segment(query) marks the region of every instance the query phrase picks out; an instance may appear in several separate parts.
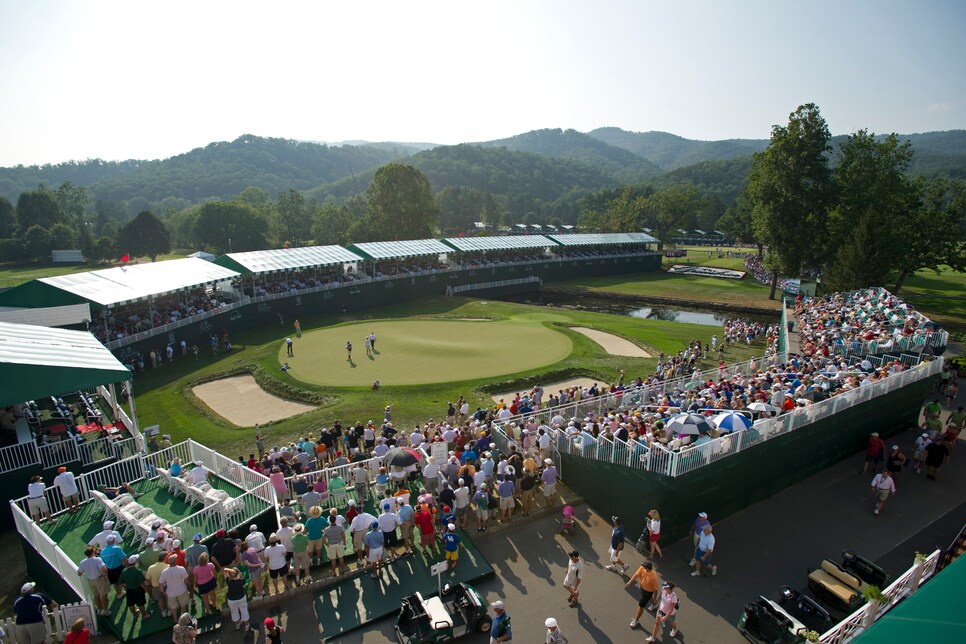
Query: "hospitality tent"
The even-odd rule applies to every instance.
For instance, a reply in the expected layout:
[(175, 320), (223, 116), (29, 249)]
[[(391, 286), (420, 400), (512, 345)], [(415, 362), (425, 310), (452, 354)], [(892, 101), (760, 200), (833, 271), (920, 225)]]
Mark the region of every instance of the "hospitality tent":
[(558, 245), (547, 237), (542, 235), (513, 235), (509, 236), (481, 237), (463, 237), (442, 239), (443, 243), (459, 251), (465, 252), (494, 251), (553, 247)]
[(129, 380), (132, 374), (117, 358), (88, 332), (0, 322), (0, 380), (5, 384), (0, 390), (0, 406), (15, 404), (49, 395), (87, 389)]
[(9, 290), (0, 294), (0, 306), (37, 308), (41, 307), (88, 303), (97, 307), (110, 308), (160, 295), (189, 289), (238, 277), (240, 273), (197, 258), (186, 258), (177, 260), (130, 265), (100, 270), (37, 279)]
[(418, 240), (388, 241), (382, 242), (368, 242), (353, 244), (347, 248), (361, 255), (367, 259), (374, 260), (381, 260), (402, 259), (411, 257), (448, 254), (454, 250), (437, 239), (422, 239)]
[(657, 239), (645, 233), (573, 233), (564, 235), (547, 235), (547, 237), (562, 246), (616, 245), (627, 244), (637, 244), (658, 243)]
[(199, 250), (187, 256), (190, 258), (195, 258), (202, 259), (206, 261), (214, 261), (217, 256), (211, 253)]
[(232, 253), (222, 256), (215, 260), (215, 264), (240, 273), (250, 275), (300, 270), (363, 261), (363, 257), (338, 245), (328, 245)]

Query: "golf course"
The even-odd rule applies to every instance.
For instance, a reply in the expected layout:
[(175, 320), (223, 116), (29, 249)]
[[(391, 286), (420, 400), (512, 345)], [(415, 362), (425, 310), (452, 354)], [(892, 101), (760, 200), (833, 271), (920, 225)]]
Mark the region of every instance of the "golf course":
[[(338, 420), (349, 423), (381, 420), (384, 407), (391, 404), (394, 424), (403, 429), (444, 415), (448, 403), (463, 395), (473, 409), (492, 405), (491, 395), (585, 377), (605, 385), (615, 381), (623, 369), (627, 380), (653, 372), (659, 352), (676, 353), (693, 340), (705, 342), (722, 333), (720, 327), (635, 318), (626, 316), (506, 302), (440, 297), (355, 314), (301, 319), (302, 338), (293, 337), (293, 357), (287, 357), (284, 331), (278, 327), (266, 327), (234, 336), (232, 353), (174, 361), (139, 375), (134, 384), (138, 413), (171, 433), (174, 441), (193, 437), (228, 455), (248, 454), (254, 448), (254, 422), (230, 422), (243, 407), (269, 407), (271, 397), (305, 404), (286, 417), (258, 415), (263, 434), (272, 420), (267, 440), (281, 445)], [(613, 356), (604, 340), (608, 336), (632, 344), (650, 357)], [(763, 352), (762, 344), (730, 347), (725, 360), (738, 361)], [(194, 391), (202, 385), (223, 385), (218, 404), (208, 405)], [(365, 337), (374, 332), (378, 341), (371, 357), (365, 354)], [(254, 401), (252, 377), (266, 397)], [(352, 360), (347, 360), (346, 341), (353, 343)], [(587, 329), (599, 332), (598, 342), (585, 335)], [(381, 381), (379, 390), (371, 388), (375, 380)], [(205, 391), (204, 399), (215, 400)]]

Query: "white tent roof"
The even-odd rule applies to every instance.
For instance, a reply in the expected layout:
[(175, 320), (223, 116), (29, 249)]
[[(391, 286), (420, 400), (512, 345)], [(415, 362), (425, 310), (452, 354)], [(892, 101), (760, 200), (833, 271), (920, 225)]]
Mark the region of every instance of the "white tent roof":
[(91, 322), (90, 304), (86, 303), (78, 304), (37, 308), (0, 307), (0, 322), (6, 322), (20, 324), (28, 324), (46, 327), (59, 327)]
[(239, 276), (236, 272), (197, 258), (182, 259), (133, 265), (39, 279), (38, 281), (104, 306), (113, 306), (146, 298), (150, 296), (186, 289)]
[(364, 258), (340, 246), (334, 245), (323, 246), (301, 247), (283, 249), (263, 250), (246, 252), (230, 253), (225, 256), (241, 267), (254, 274), (303, 269), (362, 261)]
[(642, 233), (574, 233), (563, 235), (548, 235), (547, 237), (561, 245), (566, 246), (595, 245), (632, 244), (657, 243), (657, 240), (652, 236)]
[(217, 257), (214, 254), (199, 250), (187, 256), (190, 258), (197, 258), (202, 259), (208, 261), (212, 261)]
[(477, 251), (504, 250), (551, 247), (556, 245), (553, 241), (542, 235), (513, 235), (509, 236), (479, 237), (447, 238), (442, 241), (461, 251)]
[(351, 249), (355, 249), (374, 260), (401, 258), (415, 256), (447, 254), (453, 251), (450, 247), (435, 239), (423, 239), (421, 240), (411, 240), (357, 243), (350, 246)]

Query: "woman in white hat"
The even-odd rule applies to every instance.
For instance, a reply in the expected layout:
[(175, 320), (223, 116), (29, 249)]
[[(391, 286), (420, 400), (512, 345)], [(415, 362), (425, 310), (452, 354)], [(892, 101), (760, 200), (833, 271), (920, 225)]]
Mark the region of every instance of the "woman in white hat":
[(554, 618), (550, 617), (545, 620), (545, 626), (547, 627), (546, 640), (545, 639), (546, 644), (568, 644), (568, 639), (563, 634)]

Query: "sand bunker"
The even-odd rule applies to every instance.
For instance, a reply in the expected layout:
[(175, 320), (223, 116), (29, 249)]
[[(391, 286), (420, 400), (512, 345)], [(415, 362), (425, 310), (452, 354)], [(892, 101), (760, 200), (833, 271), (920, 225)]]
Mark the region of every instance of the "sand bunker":
[(196, 386), (192, 390), (194, 394), (216, 413), (236, 425), (244, 427), (253, 426), (257, 423), (266, 424), (270, 421), (276, 421), (315, 409), (313, 405), (283, 399), (268, 393), (262, 389), (251, 375), (240, 375), (216, 380)]
[[(545, 392), (544, 402), (550, 394), (557, 394), (560, 390), (574, 386), (590, 388), (595, 382), (599, 385), (610, 385), (600, 380), (586, 377), (579, 377), (572, 379), (544, 384), (543, 387)], [(508, 404), (512, 400), (517, 393), (523, 393), (531, 391), (532, 387), (526, 387), (509, 392), (491, 395), (494, 402), (498, 402), (503, 398)]]
[(574, 331), (581, 333), (598, 344), (610, 354), (621, 356), (649, 358), (653, 356), (637, 345), (621, 337), (608, 333), (584, 327), (569, 327)]

